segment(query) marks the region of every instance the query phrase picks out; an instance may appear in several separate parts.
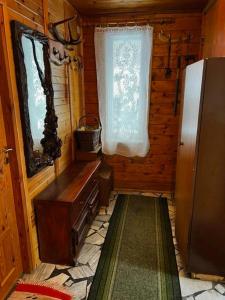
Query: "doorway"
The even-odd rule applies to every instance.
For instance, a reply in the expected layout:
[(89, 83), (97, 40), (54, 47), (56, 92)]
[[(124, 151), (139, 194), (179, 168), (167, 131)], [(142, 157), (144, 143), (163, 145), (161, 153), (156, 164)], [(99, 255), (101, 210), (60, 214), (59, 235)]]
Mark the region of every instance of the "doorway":
[[(7, 117), (10, 113), (10, 105), (9, 88), (7, 80), (6, 67), (4, 53), (4, 51), (0, 51), (0, 76), (1, 80), (0, 89), (0, 299), (4, 299), (7, 294), (23, 271), (21, 251), (17, 217), (18, 212), (15, 203), (16, 203), (14, 195), (19, 194), (20, 190), (15, 193), (15, 189), (14, 180), (16, 171), (15, 166), (17, 163), (13, 139), (13, 130), (11, 124), (11, 119)], [(4, 30), (3, 15), (3, 7), (0, 3), (0, 48), (4, 49), (5, 46), (3, 34)]]

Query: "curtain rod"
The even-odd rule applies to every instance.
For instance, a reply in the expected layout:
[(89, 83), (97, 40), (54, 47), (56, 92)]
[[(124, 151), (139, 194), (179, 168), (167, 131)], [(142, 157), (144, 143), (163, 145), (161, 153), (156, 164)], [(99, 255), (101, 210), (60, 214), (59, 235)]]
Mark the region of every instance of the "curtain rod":
[(167, 24), (171, 24), (175, 23), (175, 19), (169, 18), (165, 19), (145, 19), (133, 21), (129, 21), (125, 22), (124, 21), (106, 22), (86, 23), (84, 23), (81, 25), (85, 27), (90, 26), (103, 27), (120, 26), (126, 26), (139, 25), (143, 23), (143, 24), (148, 25), (158, 24), (162, 25)]

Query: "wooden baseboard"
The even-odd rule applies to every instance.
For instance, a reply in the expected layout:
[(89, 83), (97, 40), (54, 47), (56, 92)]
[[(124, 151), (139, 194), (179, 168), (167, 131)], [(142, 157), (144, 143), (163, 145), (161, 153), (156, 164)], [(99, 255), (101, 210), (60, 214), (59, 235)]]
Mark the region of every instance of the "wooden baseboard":
[(225, 278), (221, 276), (214, 275), (204, 274), (191, 273), (191, 278), (194, 279), (198, 279), (206, 281), (221, 282), (225, 282)]

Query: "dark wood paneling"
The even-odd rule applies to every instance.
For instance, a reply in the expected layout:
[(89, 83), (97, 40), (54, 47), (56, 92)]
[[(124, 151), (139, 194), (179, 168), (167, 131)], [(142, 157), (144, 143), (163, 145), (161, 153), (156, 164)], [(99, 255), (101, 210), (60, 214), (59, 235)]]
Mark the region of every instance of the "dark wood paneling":
[(184, 1), (176, 0), (166, 0), (168, 1), (160, 0), (132, 0), (128, 1), (114, 0), (107, 0), (109, 1), (101, 0), (95, 0), (97, 1), (89, 0), (84, 1), (82, 0), (70, 0), (70, 2), (74, 4), (79, 10), (82, 13), (87, 15), (98, 14), (116, 13), (123, 12), (131, 12), (135, 11), (144, 12), (148, 11), (149, 12), (184, 11), (191, 10), (202, 10), (206, 4), (208, 0), (182, 0)]
[(33, 23), (37, 23), (37, 24), (41, 25), (45, 22), (44, 21), (43, 4), (42, 1), (38, 0), (7, 0), (7, 6), (21, 15), (24, 16), (29, 19), (32, 20)]
[(225, 14), (225, 1), (223, 0), (217, 0), (209, 9), (204, 15), (203, 18), (203, 36), (204, 40), (203, 51), (203, 56), (204, 58), (211, 57), (216, 57), (225, 56), (225, 28), (224, 24)]

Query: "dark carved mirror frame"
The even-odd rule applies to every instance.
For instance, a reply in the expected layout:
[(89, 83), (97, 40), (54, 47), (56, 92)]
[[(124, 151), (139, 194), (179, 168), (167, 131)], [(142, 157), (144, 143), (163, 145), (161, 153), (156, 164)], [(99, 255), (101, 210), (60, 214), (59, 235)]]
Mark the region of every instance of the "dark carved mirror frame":
[[(49, 46), (48, 39), (45, 35), (22, 24), (16, 21), (11, 21), (11, 27), (13, 50), (16, 73), (17, 86), (20, 105), (20, 110), (23, 134), (24, 148), (27, 171), (27, 176), (31, 177), (45, 167), (53, 164), (53, 161), (57, 158), (61, 156), (61, 149), (62, 143), (57, 135), (58, 119), (55, 113), (54, 104), (54, 92), (51, 77), (51, 68), (49, 58)], [(46, 113), (44, 121), (44, 125), (43, 138), (39, 141), (43, 149), (42, 157), (35, 157), (33, 149), (34, 144), (32, 136), (28, 102), (28, 85), (26, 68), (24, 58), (24, 53), (22, 45), (22, 37), (23, 35), (32, 41), (33, 54), (39, 77), (43, 91), (46, 97)], [(36, 55), (35, 45), (34, 41), (38, 41), (43, 45), (43, 49), (44, 71), (41, 70)]]

